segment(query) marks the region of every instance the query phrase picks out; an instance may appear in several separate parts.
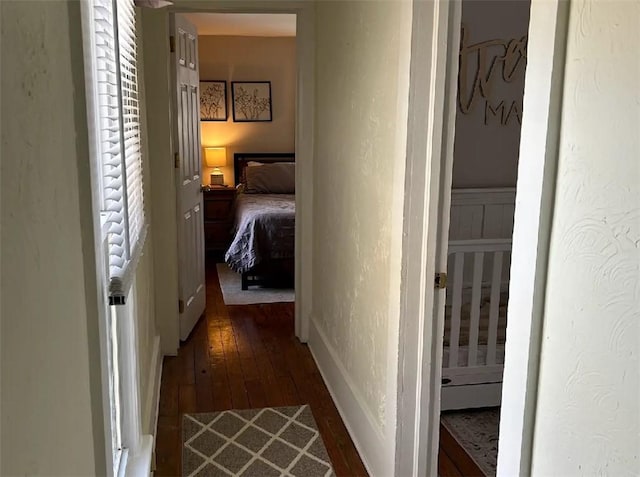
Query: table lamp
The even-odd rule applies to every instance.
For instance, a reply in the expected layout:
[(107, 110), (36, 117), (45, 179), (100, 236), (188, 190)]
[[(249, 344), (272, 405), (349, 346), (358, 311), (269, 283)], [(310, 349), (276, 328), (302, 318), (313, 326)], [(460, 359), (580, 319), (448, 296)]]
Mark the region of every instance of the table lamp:
[(205, 147), (205, 161), (208, 167), (214, 168), (210, 176), (210, 186), (224, 186), (224, 177), (222, 171), (218, 168), (227, 164), (226, 147)]

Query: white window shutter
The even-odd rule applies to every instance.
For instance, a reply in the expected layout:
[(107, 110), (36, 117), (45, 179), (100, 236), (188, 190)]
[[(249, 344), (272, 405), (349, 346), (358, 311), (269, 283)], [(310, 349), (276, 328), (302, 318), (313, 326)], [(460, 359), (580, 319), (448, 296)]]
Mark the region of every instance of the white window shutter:
[(126, 189), (126, 205), (128, 228), (129, 254), (131, 256), (139, 252), (137, 248), (142, 241), (145, 222), (143, 192), (143, 179), (140, 128), (140, 117), (137, 66), (136, 24), (134, 0), (117, 0), (118, 15), (119, 55), (122, 115), (123, 149), (125, 169)]
[(140, 115), (138, 87), (135, 21), (135, 9), (133, 0), (93, 0), (94, 10), (94, 30), (98, 117), (100, 136), (99, 154), (102, 167), (102, 203), (104, 220), (107, 224), (111, 304), (124, 304), (124, 296), (137, 255), (141, 252), (141, 246), (144, 240), (145, 222), (140, 127)]

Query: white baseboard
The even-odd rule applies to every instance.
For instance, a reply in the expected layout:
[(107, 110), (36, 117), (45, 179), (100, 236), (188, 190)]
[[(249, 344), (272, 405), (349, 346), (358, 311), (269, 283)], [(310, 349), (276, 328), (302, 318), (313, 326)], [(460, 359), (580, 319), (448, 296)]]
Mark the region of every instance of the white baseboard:
[(450, 386), (442, 386), (441, 395), (441, 411), (493, 407), (501, 406), (501, 402), (502, 382), (497, 383), (475, 384), (468, 385)]
[(144, 403), (143, 416), (142, 421), (143, 425), (142, 434), (149, 434), (153, 436), (155, 441), (158, 413), (162, 367), (162, 356), (160, 346), (160, 336), (155, 336), (153, 343), (152, 355), (149, 368), (150, 372), (147, 378), (147, 390)]
[(392, 454), (385, 442), (385, 438), (368, 409), (365, 402), (334, 349), (329, 343), (323, 332), (312, 319), (310, 324), (309, 341), (309, 348), (320, 372), (347, 429), (369, 474), (373, 476), (389, 475), (389, 469), (393, 469)]

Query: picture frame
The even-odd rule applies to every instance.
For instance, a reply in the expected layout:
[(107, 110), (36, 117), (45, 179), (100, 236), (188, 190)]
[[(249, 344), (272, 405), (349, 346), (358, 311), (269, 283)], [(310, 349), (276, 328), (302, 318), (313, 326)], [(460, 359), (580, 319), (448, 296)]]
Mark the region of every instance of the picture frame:
[(227, 121), (228, 117), (227, 104), (227, 82), (220, 80), (214, 80), (210, 81), (200, 81), (200, 121)]
[(235, 81), (231, 83), (233, 118), (233, 122), (268, 122), (272, 121), (271, 81), (254, 81), (250, 82), (244, 81)]

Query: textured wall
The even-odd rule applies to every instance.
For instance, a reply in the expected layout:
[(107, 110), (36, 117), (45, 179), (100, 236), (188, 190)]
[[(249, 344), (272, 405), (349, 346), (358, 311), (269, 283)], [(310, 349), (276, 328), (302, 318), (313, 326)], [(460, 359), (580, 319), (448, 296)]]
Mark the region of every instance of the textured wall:
[(144, 129), (147, 139), (148, 160), (145, 164), (145, 176), (147, 205), (152, 218), (153, 249), (150, 251), (153, 257), (154, 283), (154, 311), (155, 323), (161, 338), (162, 354), (176, 355), (179, 344), (178, 291), (178, 273), (176, 207), (175, 183), (173, 161), (173, 151), (171, 143), (172, 131), (167, 106), (171, 102), (169, 69), (167, 52), (169, 48), (169, 30), (168, 17), (165, 9), (153, 9), (143, 8), (138, 10), (141, 16), (143, 46), (139, 51), (143, 56), (143, 74), (138, 78), (143, 80), (140, 85), (146, 98), (150, 99), (144, 103), (145, 118)]
[[(487, 101), (480, 96), (468, 114), (464, 114), (457, 107), (454, 155), (453, 178), (453, 187), (496, 187), (515, 186), (516, 182), (520, 135), (520, 124), (513, 113), (505, 125), (489, 112), (485, 125), (485, 102), (495, 108), (503, 101), (505, 105), (505, 118), (514, 100), (521, 115), (525, 72), (525, 62), (521, 61), (511, 82), (504, 81), (502, 75), (503, 62), (498, 61), (490, 77)], [(493, 40), (507, 41), (527, 35), (528, 29), (530, 0), (464, 0), (462, 10), (462, 22), (465, 26), (467, 46)], [(477, 53), (468, 54), (466, 63), (468, 74), (467, 93), (471, 88), (478, 66)], [(488, 55), (484, 65), (488, 67), (493, 58), (504, 54), (504, 48), (500, 46), (492, 46), (483, 51)]]
[(2, 264), (1, 387), (2, 475), (93, 475), (106, 473), (104, 431), (95, 424), (102, 418), (101, 395), (91, 386), (100, 380), (94, 256), (86, 250), (93, 247), (90, 205), (86, 112), (84, 97), (79, 3), (63, 1), (17, 2), (1, 1), (2, 29)]
[(154, 312), (154, 288), (152, 254), (152, 242), (150, 233), (147, 238), (135, 276), (137, 334), (139, 374), (139, 392), (142, 417), (143, 433), (150, 433), (155, 416), (144, 415), (148, 389), (149, 378), (150, 374), (155, 373), (156, 369), (151, 369), (152, 363), (154, 339), (157, 335)]
[(640, 59), (638, 55), (640, 6), (637, 2), (574, 1), (571, 5), (567, 52), (556, 201), (552, 227), (539, 388), (534, 439), (532, 475), (640, 475), (640, 365), (639, 361), (640, 339), (640, 142), (637, 135), (640, 122)]
[(144, 413), (151, 411), (145, 408), (149, 392), (154, 392), (148, 388), (149, 376), (157, 372), (151, 368), (153, 355), (154, 342), (159, 333), (156, 321), (155, 295), (157, 282), (154, 278), (154, 266), (153, 259), (155, 238), (159, 232), (153, 228), (151, 200), (152, 202), (151, 156), (149, 146), (150, 141), (146, 114), (148, 110), (147, 94), (144, 81), (145, 65), (145, 59), (143, 45), (142, 20), (141, 16), (142, 11), (139, 7), (136, 12), (137, 17), (138, 53), (138, 65), (140, 105), (140, 115), (142, 139), (143, 181), (146, 217), (149, 225), (147, 235), (135, 275), (137, 335), (138, 343), (139, 381), (139, 393), (141, 405), (143, 433), (152, 433), (156, 429), (152, 429), (156, 417)]
[[(314, 320), (347, 373), (355, 392), (380, 428), (384, 428), (386, 399), (396, 399), (387, 394), (391, 388), (395, 394), (395, 385), (387, 376), (389, 355), (397, 355), (398, 312), (400, 279), (400, 247), (402, 228), (402, 209), (405, 136), (397, 132), (406, 122), (406, 113), (401, 119), (399, 99), (408, 97), (408, 81), (401, 68), (399, 51), (404, 51), (403, 39), (410, 26), (405, 23), (400, 2), (319, 2), (317, 6), (316, 117), (314, 180), (314, 218), (313, 311)], [(390, 336), (397, 338), (392, 348), (389, 344)]]
[[(295, 145), (296, 73), (296, 37), (242, 37), (220, 36), (199, 36), (199, 64), (201, 80), (227, 80), (228, 118), (226, 122), (201, 122), (202, 146), (227, 146), (228, 166), (223, 168), (225, 184), (233, 184), (233, 152), (293, 152)], [(233, 122), (232, 110), (231, 81), (271, 81), (272, 97), (272, 122)], [(210, 169), (205, 166), (203, 172), (203, 183), (210, 183)]]

